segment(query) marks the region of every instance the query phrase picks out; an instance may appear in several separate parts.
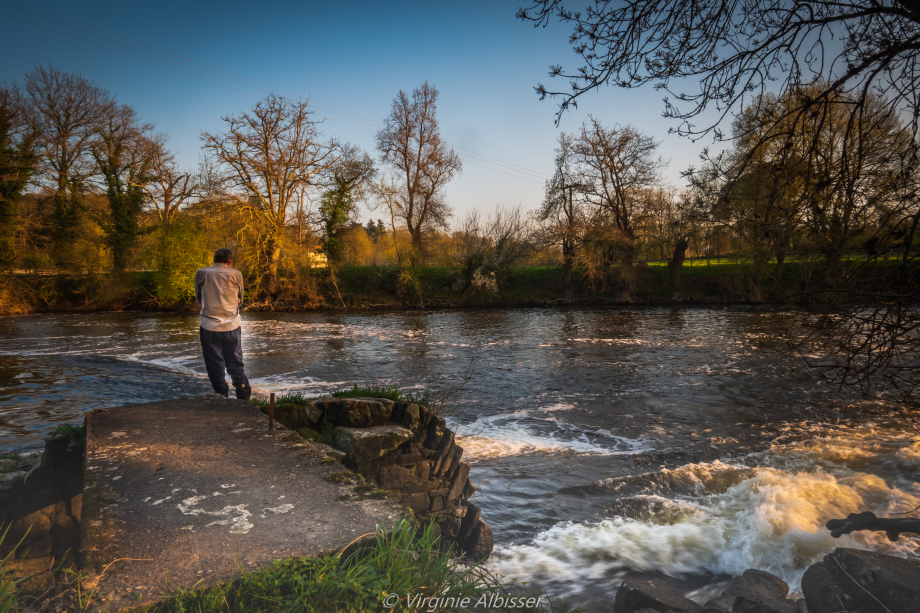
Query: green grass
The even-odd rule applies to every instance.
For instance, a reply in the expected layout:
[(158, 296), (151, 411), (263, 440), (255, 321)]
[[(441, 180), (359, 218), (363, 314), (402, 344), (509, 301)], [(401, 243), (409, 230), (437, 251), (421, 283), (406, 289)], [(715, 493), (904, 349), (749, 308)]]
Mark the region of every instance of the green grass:
[[(428, 407), (431, 401), (427, 393), (405, 393), (397, 386), (380, 386), (376, 385), (362, 386), (355, 384), (353, 388), (336, 391), (324, 397), (353, 398), (367, 397), (372, 398), (382, 398), (422, 405)], [(277, 395), (275, 401), (277, 406), (287, 403), (305, 405), (321, 397), (311, 398), (299, 393)], [(249, 403), (265, 411), (269, 408), (269, 400), (262, 398), (249, 398)], [(326, 432), (324, 427), (321, 437)]]
[[(450, 547), (443, 547), (430, 526), (420, 534), (412, 524), (401, 521), (390, 534), (378, 528), (372, 544), (345, 557), (341, 553), (315, 558), (295, 558), (276, 561), (270, 566), (247, 574), (228, 584), (197, 590), (178, 590), (162, 601), (134, 611), (149, 613), (246, 613), (254, 611), (296, 613), (340, 612), (357, 613), (394, 611), (398, 612), (438, 610), (469, 611), (476, 602), (492, 593), (521, 596), (514, 583), (500, 585), (479, 568), (458, 565), (453, 558)], [(565, 604), (556, 601), (547, 610), (557, 613), (572, 611)], [(543, 609), (538, 606), (497, 609), (502, 610), (534, 613)], [(436, 597), (446, 600), (422, 605), (419, 599)], [(388, 597), (395, 593), (400, 601), (394, 607)], [(535, 599), (540, 595), (534, 592), (527, 595)], [(457, 605), (468, 598), (466, 607)]]
[[(276, 406), (287, 403), (306, 405), (312, 400), (301, 393), (292, 393), (290, 394), (283, 394), (275, 396)], [(249, 403), (261, 409), (267, 410), (269, 407), (270, 401), (267, 399), (253, 397), (249, 399)]]
[(330, 393), (331, 397), (352, 398), (368, 397), (373, 398), (384, 398), (396, 401), (407, 402), (413, 404), (419, 404), (428, 407), (430, 403), (430, 399), (426, 393), (419, 394), (413, 393), (405, 393), (397, 386), (382, 386), (372, 385), (359, 387), (356, 383), (353, 388)]
[[(17, 604), (20, 598), (20, 591), (16, 581), (11, 577), (15, 570), (15, 566), (16, 562), (14, 556), (16, 548), (14, 546), (6, 556), (0, 559), (0, 613), (8, 613), (15, 610), (19, 610)], [(4, 528), (0, 524), (0, 547), (8, 534), (11, 523)]]

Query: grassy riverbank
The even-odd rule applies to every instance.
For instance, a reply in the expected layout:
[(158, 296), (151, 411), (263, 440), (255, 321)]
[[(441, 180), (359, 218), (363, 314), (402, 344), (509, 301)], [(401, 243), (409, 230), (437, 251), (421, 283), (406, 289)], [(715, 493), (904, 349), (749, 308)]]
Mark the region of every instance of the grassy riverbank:
[[(451, 548), (434, 536), (431, 527), (424, 529), (403, 521), (390, 532), (380, 530), (343, 550), (313, 558), (295, 558), (279, 560), (266, 567), (250, 572), (240, 569), (240, 577), (230, 582), (207, 587), (169, 590), (157, 603), (133, 609), (133, 613), (249, 613), (253, 611), (298, 613), (341, 612), (476, 611), (528, 613), (574, 613), (579, 610), (516, 582), (495, 577), (480, 567), (467, 565), (453, 557)], [(7, 613), (53, 606), (55, 610), (82, 613), (99, 604), (92, 588), (83, 584), (84, 578), (80, 572), (66, 571), (54, 590), (40, 594), (30, 592), (11, 578), (15, 562), (10, 555), (0, 561), (0, 612)]]
[[(602, 278), (576, 270), (567, 294), (561, 267), (514, 267), (496, 273), (495, 285), (482, 291), (463, 286), (460, 270), (444, 267), (422, 267), (407, 281), (405, 273), (394, 267), (343, 267), (333, 275), (326, 269), (309, 269), (306, 275), (284, 281), (279, 295), (271, 301), (247, 295), (248, 310), (386, 309), (485, 306), (493, 307), (556, 304), (604, 304), (619, 303), (666, 304), (685, 301), (699, 303), (729, 303), (750, 301), (754, 288), (752, 264), (743, 260), (723, 258), (685, 260), (681, 270), (679, 292), (674, 292), (667, 262), (657, 262), (613, 272)], [(0, 276), (0, 314), (109, 310), (194, 310), (196, 306), (190, 290), (183, 301), (164, 303), (157, 299), (156, 272), (143, 271), (121, 274), (48, 275), (10, 274)], [(767, 265), (756, 285), (763, 302), (783, 300), (791, 294), (820, 288), (824, 272), (820, 261), (787, 261), (778, 270), (775, 262)], [(847, 264), (853, 269), (865, 260), (851, 260)]]

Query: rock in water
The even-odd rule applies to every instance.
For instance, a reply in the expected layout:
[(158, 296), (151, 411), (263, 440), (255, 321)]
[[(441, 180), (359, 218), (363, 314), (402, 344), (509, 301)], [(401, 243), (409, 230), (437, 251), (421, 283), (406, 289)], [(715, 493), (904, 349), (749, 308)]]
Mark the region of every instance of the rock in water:
[(492, 551), (494, 546), (492, 528), (480, 519), (467, 538), (461, 544), (466, 556), (476, 561), (482, 561), (488, 558)]
[(334, 429), (333, 434), (334, 447), (345, 453), (348, 458), (357, 464), (363, 464), (377, 459), (396, 449), (399, 445), (411, 439), (413, 435), (411, 431), (396, 425), (386, 425), (367, 428), (352, 428), (339, 426)]
[(760, 603), (774, 599), (784, 599), (788, 593), (788, 586), (782, 579), (764, 571), (753, 569), (748, 569), (739, 577), (733, 583), (722, 595), (707, 602), (706, 607), (729, 613), (733, 612), (736, 599), (742, 597), (753, 603)]
[(797, 613), (796, 604), (793, 601), (780, 598), (767, 599), (759, 602), (751, 600), (743, 596), (739, 596), (735, 600), (732, 611), (732, 613)]
[(805, 571), (801, 583), (801, 587), (809, 613), (836, 613), (855, 609), (855, 605), (852, 600), (836, 583), (823, 562), (819, 562), (812, 565)]
[(835, 581), (855, 602), (862, 613), (920, 613), (920, 563), (901, 558), (870, 552), (846, 548), (838, 548), (823, 558), (828, 571)]
[(679, 591), (661, 581), (625, 580), (617, 592), (614, 604), (613, 613), (638, 613), (642, 610), (649, 610), (657, 612), (680, 613), (703, 613), (704, 607), (688, 599)]

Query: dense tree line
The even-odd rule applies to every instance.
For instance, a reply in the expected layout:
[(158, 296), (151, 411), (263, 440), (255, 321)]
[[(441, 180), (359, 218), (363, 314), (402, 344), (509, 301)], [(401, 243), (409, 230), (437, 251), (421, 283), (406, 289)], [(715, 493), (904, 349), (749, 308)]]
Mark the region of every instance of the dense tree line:
[[(430, 83), (396, 96), (384, 126), (376, 136), (376, 156), (325, 135), (308, 101), (271, 95), (244, 112), (223, 117), (223, 130), (201, 134), (203, 156), (197, 169), (181, 169), (167, 146), (167, 138), (98, 86), (73, 73), (38, 66), (19, 85), (3, 88), (0, 109), (0, 166), (2, 174), (0, 261), (7, 272), (54, 272), (77, 281), (69, 287), (117, 293), (125, 271), (151, 270), (157, 280), (149, 298), (164, 306), (190, 300), (192, 275), (217, 247), (229, 246), (249, 279), (252, 301), (262, 305), (309, 303), (322, 283), (335, 283), (339, 265), (397, 266), (401, 292), (417, 295), (420, 266), (453, 268), (458, 291), (495, 293), (508, 267), (532, 264), (562, 267), (561, 296), (572, 297), (575, 292), (607, 292), (628, 300), (637, 278), (637, 262), (667, 260), (673, 297), (681, 297), (681, 268), (687, 256), (730, 257), (746, 263), (747, 297), (757, 302), (769, 265), (777, 296), (828, 285), (847, 273), (842, 259), (852, 253), (872, 255), (886, 250), (916, 215), (915, 198), (918, 156), (912, 132), (883, 98), (869, 96), (857, 106), (847, 106), (844, 93), (815, 104), (807, 117), (790, 114), (801, 96), (819, 97), (820, 82), (797, 94), (756, 96), (738, 115), (731, 129), (732, 145), (718, 157), (704, 152), (705, 165), (688, 171), (682, 188), (664, 183), (660, 141), (630, 125), (608, 125), (594, 116), (570, 133), (560, 133), (543, 201), (529, 210), (517, 207), (453, 217), (444, 188), (463, 169), (459, 157), (441, 137), (436, 116), (438, 92)], [(789, 258), (812, 261), (807, 278), (785, 279), (782, 270)], [(382, 217), (363, 226), (358, 220), (364, 211)]]

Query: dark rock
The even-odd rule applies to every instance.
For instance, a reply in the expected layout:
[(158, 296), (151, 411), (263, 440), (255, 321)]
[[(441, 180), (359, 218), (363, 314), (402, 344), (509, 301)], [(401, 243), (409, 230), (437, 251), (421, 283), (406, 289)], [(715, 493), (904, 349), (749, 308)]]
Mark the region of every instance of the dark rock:
[(380, 487), (390, 490), (397, 490), (404, 489), (406, 486), (418, 483), (418, 479), (414, 471), (398, 466), (390, 466), (381, 468), (379, 475), (379, 483)]
[(422, 462), (424, 462), (426, 458), (419, 453), (407, 453), (399, 456), (396, 460), (396, 464), (403, 466), (407, 466), (416, 464)]
[[(443, 510), (445, 505), (444, 504), (445, 500), (443, 496), (437, 497), (431, 497), (431, 501), (430, 510), (433, 513)], [(458, 519), (458, 525), (459, 523), (459, 517)], [(459, 524), (458, 527), (459, 530)]]
[(441, 438), (439, 443), (431, 459), (434, 463), (433, 474), (438, 475), (442, 465), (449, 453), (451, 453), (454, 442), (454, 436), (453, 432), (449, 430), (445, 430), (444, 434)]
[(862, 613), (917, 613), (920, 609), (920, 563), (906, 559), (870, 552), (845, 548), (837, 548), (823, 559), (828, 571), (835, 581), (853, 600)]
[(423, 492), (415, 493), (405, 496), (401, 499), (402, 504), (410, 508), (414, 513), (418, 514), (428, 510), (430, 503), (428, 494)]
[(659, 580), (651, 581), (636, 580), (628, 579), (622, 583), (617, 592), (613, 609), (613, 613), (637, 613), (643, 609), (649, 609), (658, 613), (703, 613), (704, 607), (684, 597), (683, 593)]
[(403, 413), (398, 420), (394, 417), (394, 421), (401, 424), (404, 427), (415, 432), (419, 426), (419, 407), (415, 404), (411, 404), (406, 407)]
[(410, 404), (402, 401), (396, 401), (393, 406), (390, 419), (396, 423), (400, 423), (405, 412), (405, 410)]
[(466, 512), (462, 519), (457, 539), (459, 541), (463, 541), (467, 539), (472, 531), (478, 523), (481, 517), (481, 509), (473, 503), (466, 502), (462, 505)]
[(441, 443), (442, 438), (447, 430), (445, 422), (442, 418), (432, 418), (427, 427), (427, 435), (424, 441), (424, 446), (430, 449), (437, 449)]
[(467, 500), (472, 497), (472, 495), (476, 492), (477, 488), (472, 481), (468, 479), (461, 496), (462, 499)]
[(310, 402), (303, 406), (304, 425), (306, 425), (315, 427), (319, 425), (322, 420), (323, 415), (323, 411), (312, 402)]
[(463, 448), (455, 444), (454, 444), (451, 451), (446, 455), (444, 460), (435, 474), (437, 477), (445, 476), (451, 473), (451, 469), (456, 467), (463, 455)]
[(284, 403), (276, 406), (274, 414), (274, 419), (289, 429), (296, 430), (304, 427), (304, 410), (302, 405), (294, 403)]
[(325, 456), (333, 458), (339, 461), (341, 461), (346, 458), (346, 454), (342, 452), (331, 447), (331, 446), (313, 441), (311, 445), (325, 455)]
[(461, 519), (452, 515), (449, 515), (437, 523), (440, 525), (442, 537), (450, 540), (454, 540), (457, 538), (461, 524)]
[(431, 466), (430, 462), (423, 462), (415, 465), (415, 471), (420, 480), (426, 481), (429, 479), (430, 475)]
[(333, 446), (340, 451), (344, 452), (348, 459), (359, 465), (376, 460), (396, 449), (400, 445), (412, 437), (412, 432), (396, 425), (386, 425), (367, 428), (353, 428), (338, 426), (333, 430)]
[(743, 597), (752, 602), (762, 602), (772, 599), (784, 599), (788, 593), (788, 585), (781, 579), (770, 573), (754, 569), (748, 569), (739, 577), (733, 583), (722, 595), (707, 602), (705, 606), (727, 612), (732, 611), (736, 598)]
[(334, 425), (355, 428), (365, 428), (384, 425), (388, 423), (395, 403), (389, 399), (379, 398), (335, 398), (315, 401), (315, 405), (322, 410), (327, 419)]
[(488, 558), (494, 547), (492, 530), (484, 521), (480, 520), (476, 525), (467, 539), (459, 543), (466, 556), (476, 561), (482, 561)]
[(809, 613), (835, 613), (854, 609), (855, 605), (850, 597), (839, 587), (823, 562), (819, 562), (810, 566), (805, 572), (802, 579), (801, 587)]
[(732, 613), (796, 613), (796, 606), (793, 601), (780, 598), (769, 599), (759, 602), (751, 600), (743, 596), (739, 596), (735, 600)]
[(470, 469), (469, 465), (464, 463), (460, 465), (460, 467), (448, 493), (447, 499), (452, 500), (459, 497), (468, 479)]

